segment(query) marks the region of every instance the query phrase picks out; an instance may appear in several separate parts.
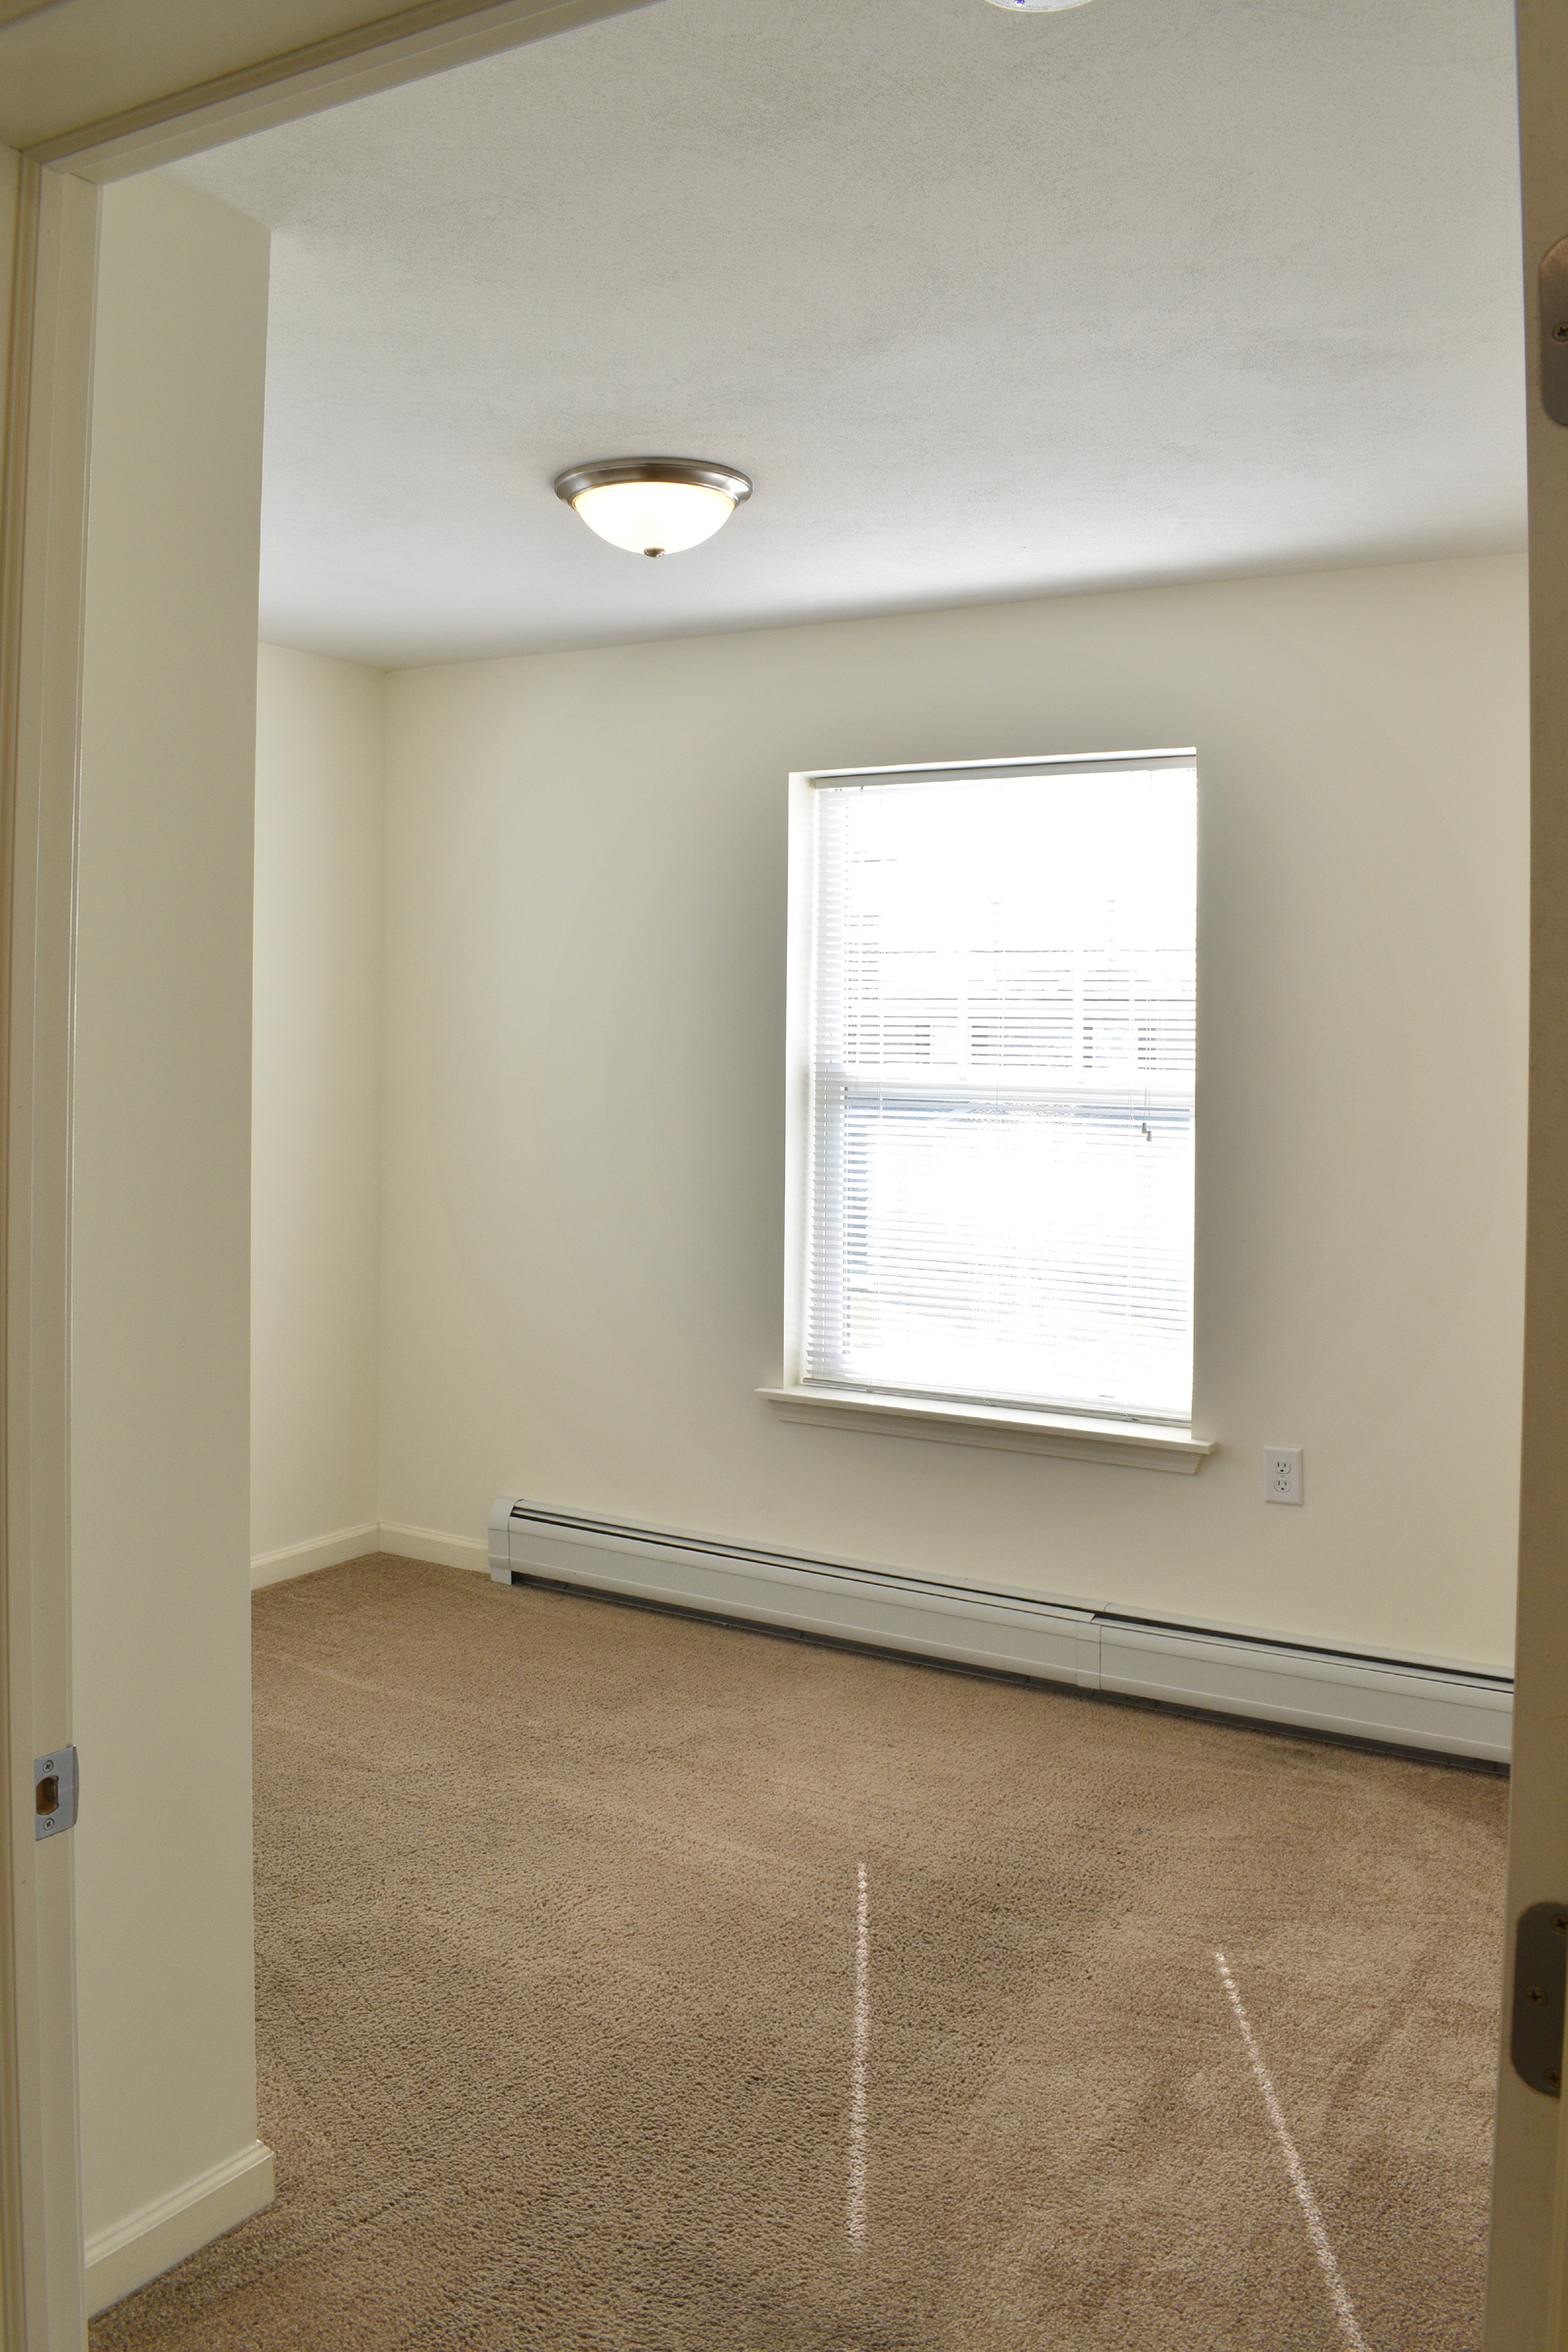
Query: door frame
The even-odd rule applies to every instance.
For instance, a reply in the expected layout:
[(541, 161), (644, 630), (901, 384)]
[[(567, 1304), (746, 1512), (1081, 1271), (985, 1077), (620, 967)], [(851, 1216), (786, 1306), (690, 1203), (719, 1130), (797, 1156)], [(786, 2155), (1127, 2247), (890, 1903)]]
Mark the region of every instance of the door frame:
[(1568, 1902), (1568, 430), (1548, 417), (1541, 394), (1540, 261), (1568, 231), (1568, 11), (1559, 0), (1517, 0), (1527, 379), (1531, 741), (1531, 906), (1529, 1137), (1518, 1608), (1504, 1980), (1504, 2028), (1499, 2054), (1485, 2352), (1568, 2352), (1568, 2102), (1529, 2088), (1513, 2071), (1508, 2052), (1514, 1931), (1521, 1912), (1538, 1901)]
[(77, 782), (80, 747), (81, 657), (99, 186), (249, 133), (646, 4), (651, 0), (422, 0), (301, 48), (258, 56), (246, 66), (52, 138), (21, 156), (0, 463), (0, 1751), (9, 1759), (8, 1802), (0, 1808), (0, 2352), (79, 2352), (85, 2341), (76, 2080), (71, 1840), (34, 1841), (31, 1759), (72, 1740), (70, 1530), (71, 1129)]

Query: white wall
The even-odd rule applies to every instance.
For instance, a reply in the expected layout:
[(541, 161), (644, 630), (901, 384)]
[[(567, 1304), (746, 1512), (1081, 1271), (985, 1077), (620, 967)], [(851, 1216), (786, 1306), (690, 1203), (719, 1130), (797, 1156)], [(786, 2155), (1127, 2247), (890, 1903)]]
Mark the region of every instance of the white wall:
[[(380, 1520), (479, 1542), (490, 1497), (508, 1489), (564, 1507), (1331, 1642), (1503, 1666), (1510, 1659), (1521, 1326), (1527, 849), (1525, 572), (1518, 557), (1085, 597), (426, 669), (389, 678)], [(1194, 1479), (779, 1424), (753, 1391), (780, 1373), (786, 773), (792, 768), (1187, 744), (1199, 745), (1202, 795), (1198, 1424), (1223, 1447)], [(1305, 1446), (1305, 1508), (1265, 1506), (1258, 1454), (1266, 1442)]]
[(374, 1547), (378, 1348), (382, 674), (358, 664), (263, 645), (260, 650), (257, 727), (253, 1180), (252, 1575), (259, 1584)]
[(101, 2304), (267, 2198), (271, 2163), (256, 2142), (250, 1809), (248, 1450), (251, 926), (256, 615), (269, 237), (255, 222), (156, 176), (104, 192), (87, 572), (74, 1108), (73, 1503), (74, 1717), (82, 1770), (82, 1817), (74, 1835), (84, 2206), (91, 2301)]

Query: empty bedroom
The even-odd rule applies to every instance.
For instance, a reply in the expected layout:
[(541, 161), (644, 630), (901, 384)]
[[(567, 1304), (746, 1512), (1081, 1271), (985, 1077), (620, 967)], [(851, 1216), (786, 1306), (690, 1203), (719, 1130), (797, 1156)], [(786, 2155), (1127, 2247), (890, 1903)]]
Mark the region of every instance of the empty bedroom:
[[(74, 1838), (83, 2231), (93, 2352), (1476, 2352), (1513, 2290), (1487, 2258), (1502, 1998), (1525, 1323), (1531, 849), (1525, 351), (1514, 18), (1505, 1), (655, 0), (143, 170), (103, 189), (93, 353), (74, 1073), (72, 1536), (81, 1814)], [(1551, 2051), (1509, 2094), (1557, 2114)], [(191, 683), (155, 692), (164, 630)]]

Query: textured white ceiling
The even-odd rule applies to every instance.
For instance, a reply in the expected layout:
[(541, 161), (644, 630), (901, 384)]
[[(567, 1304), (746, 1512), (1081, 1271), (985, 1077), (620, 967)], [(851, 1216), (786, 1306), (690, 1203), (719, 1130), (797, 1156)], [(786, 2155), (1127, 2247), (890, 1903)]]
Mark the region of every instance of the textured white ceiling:
[[(266, 635), (388, 665), (1124, 583), (1471, 552), (1522, 543), (1524, 405), (1511, 10), (1502, 0), (1106, 0), (1063, 14), (1007, 14), (979, 0), (660, 0), (658, 5), (232, 145), (174, 172), (274, 227), (263, 552)], [(575, 460), (649, 452), (717, 458), (755, 475), (755, 499), (706, 547), (653, 564), (603, 545), (551, 493), (554, 472)]]

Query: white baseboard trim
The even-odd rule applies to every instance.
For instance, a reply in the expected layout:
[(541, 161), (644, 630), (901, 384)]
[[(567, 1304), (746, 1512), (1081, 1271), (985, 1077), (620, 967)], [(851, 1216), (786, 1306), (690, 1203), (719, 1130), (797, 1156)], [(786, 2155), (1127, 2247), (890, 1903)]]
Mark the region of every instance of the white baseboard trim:
[(312, 1573), (380, 1549), (378, 1524), (373, 1522), (338, 1530), (323, 1537), (284, 1546), (251, 1558), (251, 1585), (253, 1590)]
[(412, 1525), (381, 1522), (377, 1549), (410, 1559), (487, 1572), (490, 1566), (488, 1549), (484, 1543)]
[(84, 2250), (87, 2314), (94, 2317), (271, 2204), (276, 2189), (273, 2152), (258, 2139), (241, 2152), (110, 2229), (89, 2237)]
[(1012, 1592), (950, 1586), (860, 1563), (794, 1558), (700, 1536), (592, 1521), (504, 1495), (490, 1514), (489, 1572), (507, 1584), (514, 1573), (880, 1647), (1323, 1733), (1498, 1763), (1510, 1757), (1512, 1680), (1493, 1672), (1390, 1655), (1350, 1652), (1218, 1627), (1157, 1623)]
[(487, 1572), (489, 1557), (484, 1543), (403, 1524), (371, 1522), (255, 1556), (251, 1563), (252, 1591), (300, 1577), (379, 1551), (414, 1559)]

